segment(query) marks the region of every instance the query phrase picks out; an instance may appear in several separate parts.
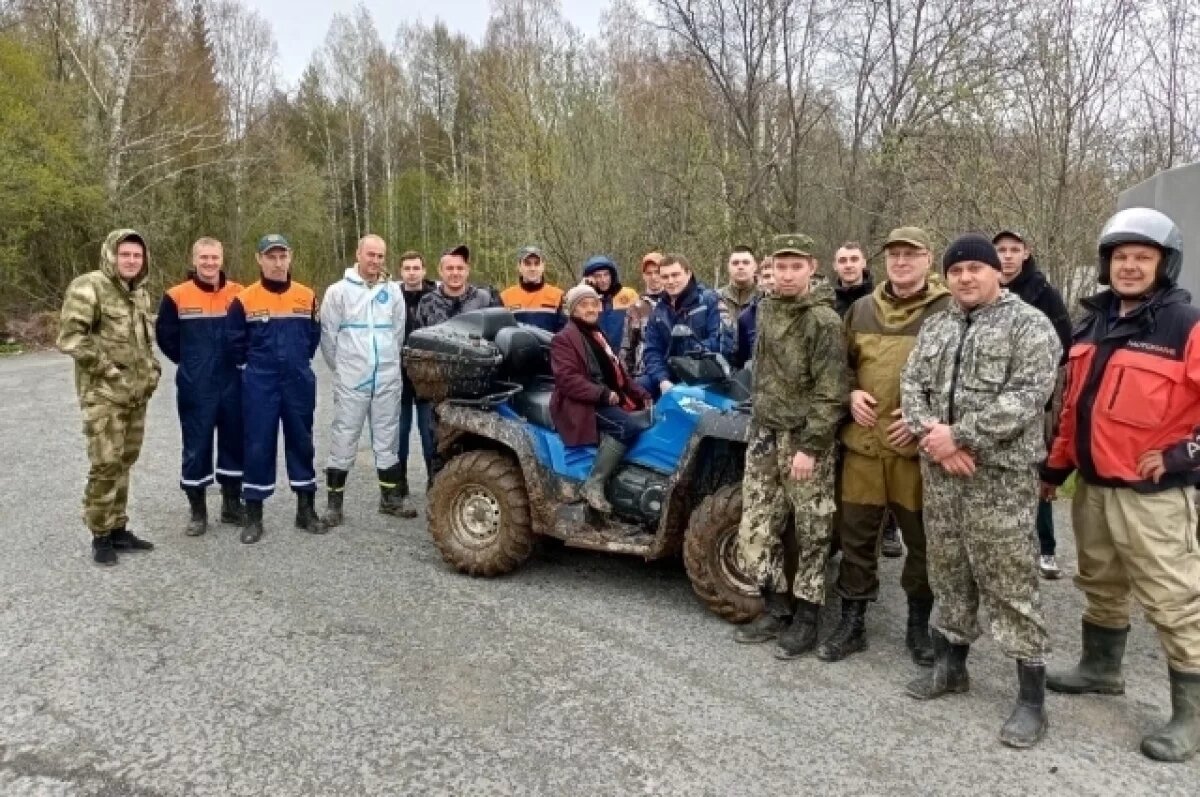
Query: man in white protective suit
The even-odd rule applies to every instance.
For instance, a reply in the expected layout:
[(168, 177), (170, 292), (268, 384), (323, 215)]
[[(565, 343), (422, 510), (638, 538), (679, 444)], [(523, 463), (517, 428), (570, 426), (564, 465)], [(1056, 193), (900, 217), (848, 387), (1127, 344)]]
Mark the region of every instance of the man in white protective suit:
[(364, 421), (369, 422), (371, 443), (381, 491), (379, 512), (409, 518), (417, 515), (408, 505), (402, 490), (397, 453), (397, 440), (402, 386), (401, 353), (405, 332), (405, 304), (399, 284), (391, 280), (385, 270), (386, 244), (378, 235), (366, 235), (358, 242), (355, 265), (346, 269), (342, 280), (328, 287), (321, 306), (321, 352), (334, 377), (335, 409), (326, 471), (328, 504), (324, 522), (329, 529), (343, 523), (343, 497), (349, 471), (355, 461)]

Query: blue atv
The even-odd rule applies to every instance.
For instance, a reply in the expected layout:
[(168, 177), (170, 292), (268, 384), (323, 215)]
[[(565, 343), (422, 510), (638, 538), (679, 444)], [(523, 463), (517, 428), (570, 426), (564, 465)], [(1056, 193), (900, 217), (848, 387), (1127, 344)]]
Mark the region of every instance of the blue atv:
[[(673, 358), (670, 363), (678, 383), (647, 413), (645, 429), (606, 486), (613, 514), (600, 516), (578, 500), (578, 492), (590, 470), (596, 447), (567, 447), (555, 431), (549, 408), (553, 382), (549, 364), (550, 332), (520, 322), (512, 311), (495, 308), (465, 313), (439, 325), (413, 333), (405, 349), (406, 369), (419, 397), (437, 403), (438, 456), (428, 500), (428, 528), (444, 560), (463, 573), (492, 577), (513, 571), (531, 556), (537, 536), (554, 537), (573, 547), (638, 555), (649, 561), (681, 553), (695, 592), (712, 611), (731, 621), (742, 622), (760, 614), (762, 604), (756, 585), (738, 570), (733, 547), (742, 511), (741, 484), (749, 421), (745, 406), (750, 394), (747, 377), (732, 374), (723, 357), (702, 352)], [(685, 326), (676, 335), (691, 334)]]

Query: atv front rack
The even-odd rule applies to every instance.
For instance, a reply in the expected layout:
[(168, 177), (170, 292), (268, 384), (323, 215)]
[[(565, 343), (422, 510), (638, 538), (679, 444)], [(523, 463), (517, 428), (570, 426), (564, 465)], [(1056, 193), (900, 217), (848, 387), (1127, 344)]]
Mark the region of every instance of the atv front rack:
[(446, 398), (446, 403), (454, 405), (490, 410), (504, 403), (522, 391), (524, 387), (520, 384), (508, 382), (496, 382), (496, 386), (502, 389), (478, 398)]

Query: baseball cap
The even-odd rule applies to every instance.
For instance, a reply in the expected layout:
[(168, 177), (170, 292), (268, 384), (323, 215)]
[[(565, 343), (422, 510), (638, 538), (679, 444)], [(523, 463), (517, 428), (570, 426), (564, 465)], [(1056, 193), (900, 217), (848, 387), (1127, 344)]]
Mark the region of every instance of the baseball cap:
[(1002, 238), (1013, 238), (1023, 244), (1028, 244), (1028, 239), (1024, 232), (1013, 228), (1002, 229), (993, 236), (992, 241), (993, 245), (997, 244)]
[(258, 254), (262, 254), (272, 249), (282, 248), (291, 251), (291, 246), (287, 239), (282, 235), (275, 233), (262, 236), (259, 240), (256, 248)]
[(527, 257), (535, 256), (541, 259), (545, 260), (542, 251), (539, 247), (532, 245), (527, 245), (520, 249), (517, 254), (517, 262), (523, 262)]
[(653, 251), (644, 255), (641, 260), (641, 269), (643, 273), (648, 265), (660, 266), (664, 256), (661, 252)]
[(894, 244), (904, 244), (928, 250), (932, 249), (930, 237), (926, 231), (921, 228), (913, 226), (904, 226), (893, 229), (888, 235), (881, 247), (881, 251)]
[(814, 253), (815, 247), (814, 241), (810, 236), (798, 233), (776, 235), (772, 239), (771, 251), (773, 257), (783, 254), (794, 254), (811, 257)]
[(464, 244), (459, 244), (443, 251), (442, 256), (455, 255), (462, 257), (465, 262), (470, 263), (470, 250), (468, 246)]

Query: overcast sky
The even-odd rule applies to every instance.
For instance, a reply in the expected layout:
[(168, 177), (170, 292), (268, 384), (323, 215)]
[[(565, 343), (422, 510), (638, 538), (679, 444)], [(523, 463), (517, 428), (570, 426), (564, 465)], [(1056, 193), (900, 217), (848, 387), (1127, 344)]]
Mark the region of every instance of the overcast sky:
[[(329, 3), (322, 0), (243, 0), (247, 6), (256, 9), (272, 26), (278, 44), (280, 75), (289, 86), (295, 84), (314, 51), (322, 44), (334, 13), (351, 13), (357, 4), (345, 1)], [(362, 0), (373, 16), (384, 42), (390, 45), (401, 23), (420, 21), (430, 24), (440, 17), (451, 30), (461, 31), (478, 42), (482, 37), (492, 8), (489, 0)], [(598, 32), (600, 15), (608, 6), (608, 0), (561, 0), (567, 19), (584, 33), (590, 35)]]

